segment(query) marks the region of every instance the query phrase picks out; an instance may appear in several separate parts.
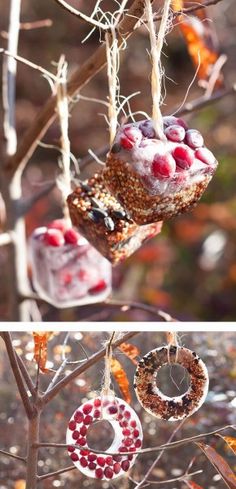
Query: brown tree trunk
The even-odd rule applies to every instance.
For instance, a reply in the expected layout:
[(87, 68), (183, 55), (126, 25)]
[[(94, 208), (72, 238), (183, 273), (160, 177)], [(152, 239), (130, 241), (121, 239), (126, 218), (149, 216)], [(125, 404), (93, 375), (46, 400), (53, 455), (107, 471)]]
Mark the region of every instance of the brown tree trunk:
[(26, 489), (37, 489), (37, 481), (38, 459), (38, 447), (34, 445), (39, 443), (39, 433), (40, 417), (41, 411), (37, 410), (33, 417), (28, 421), (29, 425), (28, 426), (28, 442), (27, 455), (26, 468), (27, 466), (26, 473)]

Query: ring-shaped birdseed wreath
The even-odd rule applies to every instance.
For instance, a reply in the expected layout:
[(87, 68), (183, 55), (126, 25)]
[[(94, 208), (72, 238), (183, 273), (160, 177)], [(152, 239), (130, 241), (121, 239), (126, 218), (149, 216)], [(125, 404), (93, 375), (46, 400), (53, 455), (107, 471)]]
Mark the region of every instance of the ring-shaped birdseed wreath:
[[(71, 459), (77, 468), (85, 475), (92, 478), (106, 480), (114, 479), (128, 471), (131, 466), (133, 465), (138, 452), (142, 445), (143, 436), (141, 423), (135, 411), (124, 401), (116, 397), (110, 396), (104, 401), (101, 397), (96, 398), (81, 405), (75, 412), (71, 418), (68, 425), (66, 440), (68, 447), (68, 452)], [(89, 427), (94, 423), (106, 419), (112, 427), (114, 431), (114, 438), (109, 448), (100, 454), (94, 452), (89, 448), (87, 439)], [(130, 454), (122, 455), (122, 452), (130, 452)], [(80, 445), (81, 448), (76, 448), (72, 445)], [(111, 453), (119, 453), (119, 455), (111, 455)]]
[[(161, 419), (172, 421), (180, 420), (191, 415), (201, 407), (207, 395), (209, 382), (208, 372), (204, 363), (195, 352), (183, 347), (169, 346), (165, 346), (153, 350), (144, 356), (138, 365), (135, 375), (134, 386), (138, 400), (145, 410), (154, 416)], [(190, 377), (190, 384), (188, 390), (182, 395), (171, 397), (164, 395), (158, 387), (158, 379), (157, 374), (161, 367), (173, 364), (178, 364), (186, 369)]]

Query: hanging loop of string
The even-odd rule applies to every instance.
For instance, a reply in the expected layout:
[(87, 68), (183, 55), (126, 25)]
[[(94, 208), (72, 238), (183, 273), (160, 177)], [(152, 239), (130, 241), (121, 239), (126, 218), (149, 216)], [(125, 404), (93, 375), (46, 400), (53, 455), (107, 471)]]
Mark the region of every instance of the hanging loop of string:
[(119, 50), (118, 41), (116, 35), (116, 30), (114, 26), (111, 26), (110, 34), (107, 32), (105, 36), (106, 47), (107, 67), (107, 73), (109, 93), (108, 120), (109, 118), (110, 147), (114, 140), (116, 134), (118, 118), (117, 100), (118, 82), (117, 75), (119, 67)]
[(115, 336), (115, 332), (113, 332), (106, 346), (105, 363), (104, 378), (102, 387), (101, 391), (101, 395), (104, 396), (114, 395), (113, 389), (111, 387), (111, 369), (112, 353), (113, 355), (112, 349), (112, 345), (114, 341)]
[(173, 363), (170, 359), (170, 350), (172, 346), (176, 347), (176, 354), (174, 363), (177, 363), (178, 359), (178, 351), (179, 345), (178, 340), (178, 336), (177, 332), (173, 332), (167, 332), (166, 335), (167, 342), (168, 348), (168, 362), (169, 364)]
[(70, 151), (70, 142), (68, 134), (69, 108), (69, 102), (67, 92), (67, 75), (68, 65), (65, 59), (64, 55), (62, 55), (59, 60), (57, 74), (57, 80), (55, 85), (57, 101), (57, 110), (58, 114), (61, 133), (61, 149), (62, 155), (60, 159), (60, 164), (62, 171), (61, 175), (57, 180), (57, 184), (62, 194), (63, 204), (63, 213), (66, 220), (70, 222), (69, 212), (66, 203), (66, 199), (68, 195), (71, 191), (71, 184), (70, 161), (71, 156)]
[(152, 5), (150, 0), (145, 0), (146, 4), (145, 12), (148, 24), (151, 48), (152, 70), (151, 79), (152, 101), (152, 118), (155, 130), (159, 139), (164, 140), (166, 139), (163, 129), (163, 122), (160, 108), (161, 104), (162, 78), (161, 55), (169, 20), (169, 13), (171, 2), (171, 0), (164, 0), (163, 13), (157, 37), (156, 36), (156, 26), (153, 17)]

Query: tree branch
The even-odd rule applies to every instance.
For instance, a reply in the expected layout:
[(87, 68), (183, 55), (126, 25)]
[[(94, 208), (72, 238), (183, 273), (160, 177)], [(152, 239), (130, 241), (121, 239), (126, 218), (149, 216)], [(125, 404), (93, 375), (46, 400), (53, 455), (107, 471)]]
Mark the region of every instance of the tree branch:
[(68, 472), (76, 469), (76, 468), (73, 464), (73, 466), (66, 467), (63, 469), (58, 470), (44, 475), (38, 476), (38, 479), (39, 481), (54, 477), (66, 472)]
[(26, 414), (29, 419), (31, 418), (34, 412), (34, 410), (32, 406), (25, 387), (20, 369), (18, 363), (15, 351), (13, 347), (10, 332), (4, 332), (2, 337), (3, 337), (11, 366), (12, 370), (18, 389)]
[(152, 306), (145, 304), (137, 302), (129, 301), (115, 300), (109, 299), (104, 303), (106, 306), (117, 307), (122, 311), (126, 311), (130, 309), (139, 309), (149, 313), (155, 316), (156, 316), (166, 322), (168, 322), (179, 321), (175, 319), (172, 316), (165, 312)]
[(0, 453), (8, 457), (15, 458), (13, 459), (19, 460), (25, 463), (26, 463), (26, 458), (24, 457), (19, 456), (3, 450), (1, 449), (0, 448)]
[[(40, 401), (42, 406), (43, 406), (53, 399), (57, 395), (59, 391), (70, 383), (75, 378), (83, 373), (89, 368), (96, 363), (105, 356), (106, 348), (102, 348), (102, 349), (90, 357), (89, 360), (85, 361), (82, 365), (78, 366), (75, 370), (65, 377), (54, 386), (53, 386), (51, 390), (47, 392), (42, 397)], [(138, 334), (138, 332), (128, 332), (123, 335), (113, 343), (113, 348), (117, 348), (119, 346), (124, 342), (126, 342), (130, 339)]]
[(236, 84), (235, 82), (232, 86), (224, 90), (220, 90), (212, 94), (211, 97), (207, 98), (204, 96), (198, 98), (192, 101), (186, 103), (183, 107), (179, 109), (173, 110), (173, 113), (180, 115), (182, 115), (190, 113), (194, 111), (199, 110), (228, 96), (233, 95), (236, 93)]
[(19, 368), (26, 384), (33, 398), (35, 394), (35, 388), (30, 376), (24, 363), (21, 357), (15, 353)]

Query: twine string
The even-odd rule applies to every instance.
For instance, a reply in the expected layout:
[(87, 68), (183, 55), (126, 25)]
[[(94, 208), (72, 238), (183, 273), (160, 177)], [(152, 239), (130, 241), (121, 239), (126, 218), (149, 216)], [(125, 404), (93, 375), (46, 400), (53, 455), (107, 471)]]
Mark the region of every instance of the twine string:
[[(167, 332), (166, 335), (168, 349), (167, 353), (168, 363), (170, 364), (179, 362), (178, 361), (178, 348), (179, 350), (178, 336), (177, 332), (173, 332)], [(175, 346), (176, 348), (176, 353), (174, 362), (171, 362), (170, 355), (170, 350), (172, 346)]]
[(105, 396), (114, 395), (114, 392), (112, 388), (111, 390), (111, 365), (113, 352), (112, 351), (112, 344), (114, 340), (115, 336), (115, 332), (113, 332), (106, 346), (105, 362), (104, 377), (103, 383), (101, 391), (101, 397)]
[(107, 32), (105, 36), (106, 47), (107, 67), (108, 86), (109, 92), (109, 100), (108, 113), (109, 125), (110, 143), (110, 147), (114, 140), (116, 134), (118, 118), (117, 99), (118, 83), (117, 76), (119, 65), (119, 50), (118, 41), (116, 35), (116, 30), (114, 26), (111, 26), (110, 34)]
[(161, 112), (160, 108), (161, 104), (162, 80), (161, 55), (163, 46), (168, 24), (169, 16), (169, 12), (171, 0), (164, 0), (163, 14), (162, 17), (157, 37), (156, 36), (156, 26), (153, 17), (152, 5), (150, 0), (145, 0), (146, 4), (146, 8), (145, 8), (149, 31), (151, 51), (152, 67), (151, 81), (152, 101), (152, 118), (155, 130), (159, 139), (166, 140), (163, 129), (163, 121)]

